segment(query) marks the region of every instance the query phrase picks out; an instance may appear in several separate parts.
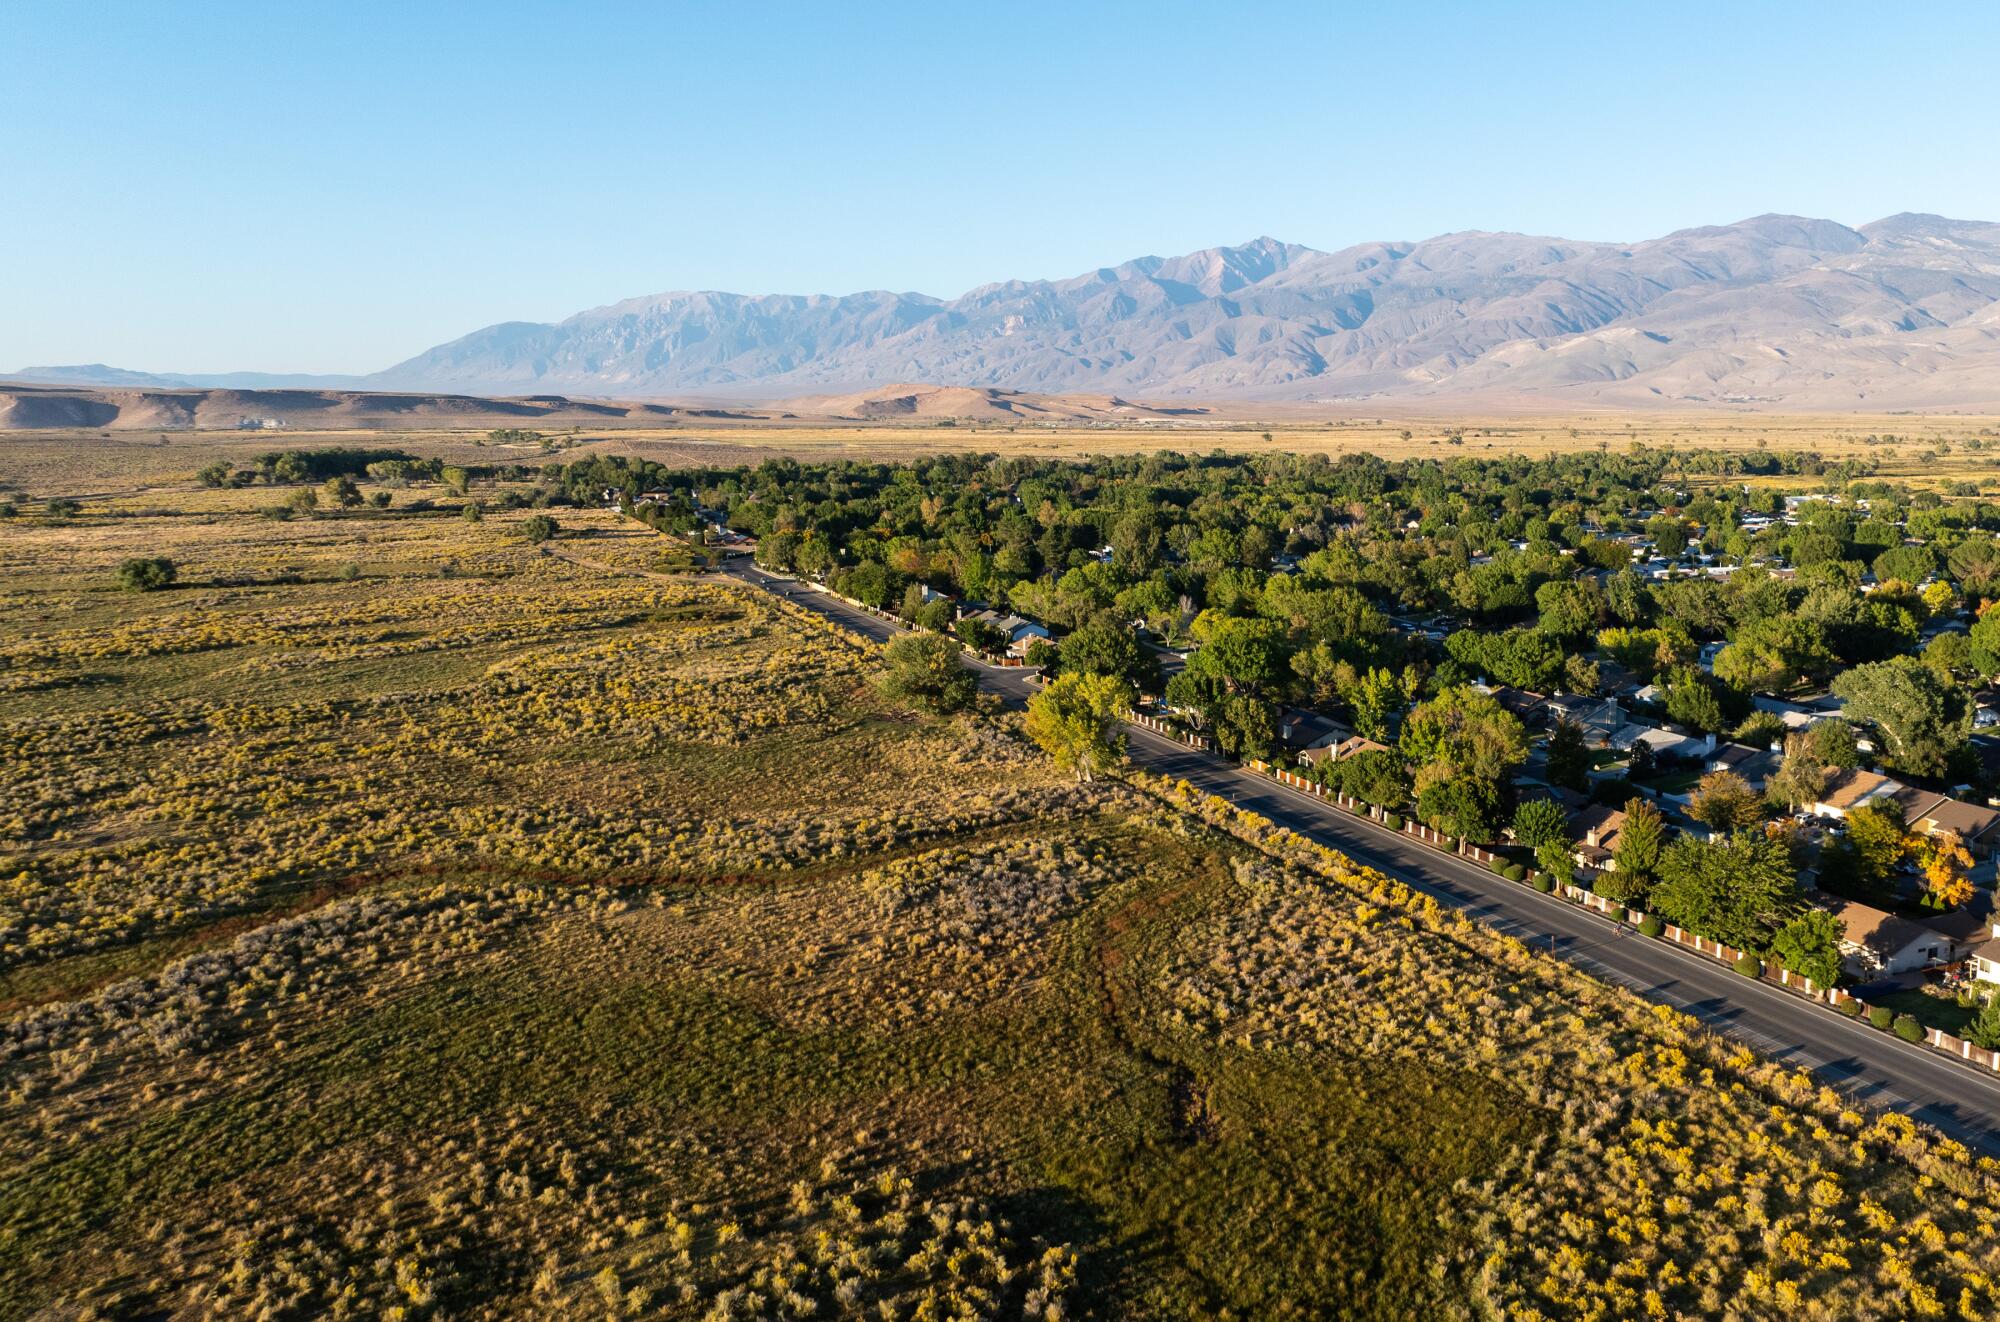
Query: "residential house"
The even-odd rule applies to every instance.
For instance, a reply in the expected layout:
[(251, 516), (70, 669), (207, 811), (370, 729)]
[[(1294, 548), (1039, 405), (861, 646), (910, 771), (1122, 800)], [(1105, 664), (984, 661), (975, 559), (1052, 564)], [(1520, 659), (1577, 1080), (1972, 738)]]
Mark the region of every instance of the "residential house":
[(1387, 746), (1359, 735), (1351, 735), (1337, 743), (1321, 745), (1303, 750), (1298, 754), (1298, 761), (1309, 766), (1323, 760), (1339, 761), (1363, 752), (1375, 751), (1384, 752), (1390, 751)]
[(1296, 708), (1284, 708), (1279, 718), (1277, 732), (1278, 738), (1283, 747), (1297, 754), (1320, 748), (1331, 748), (1354, 734), (1352, 730), (1328, 717), (1318, 713)]
[(1929, 835), (1951, 832), (1956, 834), (1976, 860), (1992, 860), (2000, 841), (2000, 810), (1967, 803), (1947, 796), (1906, 786), (1892, 797), (1903, 808), (1905, 821), (1911, 831)]
[(1972, 976), (1981, 981), (2000, 983), (2000, 934), (1996, 934), (1995, 929), (1989, 929), (1989, 934), (1969, 950), (1966, 957)]
[(1762, 694), (1754, 694), (1751, 699), (1753, 710), (1778, 716), (1788, 733), (1808, 730), (1827, 718), (1827, 713), (1805, 705)]
[(1776, 750), (1755, 748), (1751, 746), (1732, 742), (1724, 742), (1716, 745), (1705, 761), (1704, 770), (1709, 772), (1727, 770), (1742, 778), (1752, 789), (1761, 792), (1782, 764), (1782, 754)]
[(1615, 856), (1620, 834), (1626, 821), (1626, 813), (1621, 809), (1597, 803), (1575, 815), (1569, 826), (1576, 836), (1573, 857), (1579, 866), (1598, 872), (1616, 870)]
[(1617, 700), (1558, 694), (1547, 699), (1544, 708), (1552, 725), (1559, 720), (1567, 720), (1581, 729), (1586, 745), (1600, 748), (1607, 747), (1611, 735), (1629, 724), (1625, 711)]
[(1645, 682), (1640, 675), (1626, 667), (1610, 660), (1603, 660), (1598, 663), (1600, 695), (1609, 699), (1617, 700), (1632, 699), (1642, 688)]
[(1889, 777), (1858, 768), (1844, 771), (1831, 779), (1818, 800), (1808, 806), (1808, 812), (1815, 816), (1843, 819), (1852, 811), (1876, 800), (1888, 797), (1907, 787)]
[(1854, 768), (1835, 777), (1809, 811), (1818, 816), (1841, 818), (1862, 805), (1884, 801), (1895, 803), (1910, 831), (1931, 835), (1954, 831), (1976, 860), (1992, 860), (2000, 846), (2000, 810), (1962, 802), (1944, 794), (1915, 787), (1879, 774)]
[(1607, 746), (1616, 750), (1628, 752), (1641, 745), (1647, 747), (1656, 761), (1698, 762), (1707, 759), (1717, 744), (1713, 734), (1697, 735), (1649, 725), (1633, 723), (1623, 726), (1608, 737)]
[(1889, 913), (1857, 901), (1829, 896), (1826, 907), (1842, 925), (1841, 950), (1846, 971), (1862, 979), (1895, 975), (1954, 962), (1957, 954), (1952, 938), (1928, 924)]
[(998, 630), (1005, 641), (1005, 650), (1009, 656), (1023, 656), (1029, 645), (1038, 640), (1048, 641), (1051, 635), (1046, 627), (1015, 615), (1004, 615), (990, 609), (964, 614), (960, 617), (979, 620)]
[(1518, 719), (1528, 728), (1538, 728), (1549, 723), (1546, 708), (1547, 699), (1545, 695), (1500, 684), (1487, 690), (1488, 695), (1500, 706)]

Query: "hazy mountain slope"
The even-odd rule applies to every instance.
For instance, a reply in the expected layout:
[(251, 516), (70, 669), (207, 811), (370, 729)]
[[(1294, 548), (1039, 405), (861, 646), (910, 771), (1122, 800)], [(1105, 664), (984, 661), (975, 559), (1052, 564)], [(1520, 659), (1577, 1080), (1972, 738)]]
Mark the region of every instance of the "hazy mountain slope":
[[(1772, 215), (1626, 245), (1473, 232), (1324, 252), (1267, 239), (1170, 258), (1147, 257), (1057, 281), (1004, 281), (949, 300), (877, 290), (837, 297), (671, 292), (585, 311), (557, 324), (501, 323), (442, 345), (357, 383), (377, 389), (503, 394), (547, 392), (627, 398), (687, 394), (767, 399), (901, 387), (906, 382), (1036, 393), (1295, 399), (1508, 399), (1526, 402), (1659, 404), (1735, 402), (1810, 407), (2000, 406), (2000, 225), (1905, 213), (1855, 229), (1829, 221)], [(82, 382), (117, 369), (37, 369)], [(175, 379), (104, 379), (103, 384), (173, 384)]]
[(691, 410), (656, 404), (574, 400), (552, 395), (524, 398), (481, 398), (455, 395), (289, 389), (255, 390), (18, 385), (0, 382), (0, 430), (88, 427), (111, 430), (225, 428), (270, 418), (289, 428), (442, 426), (473, 427), (589, 424), (614, 421), (643, 424), (689, 417), (727, 416), (712, 410)]
[(5, 375), (8, 380), (37, 384), (174, 389), (342, 389), (366, 384), (367, 378), (353, 375), (240, 372), (201, 374), (154, 373), (124, 369), (98, 364), (52, 366), (30, 366)]

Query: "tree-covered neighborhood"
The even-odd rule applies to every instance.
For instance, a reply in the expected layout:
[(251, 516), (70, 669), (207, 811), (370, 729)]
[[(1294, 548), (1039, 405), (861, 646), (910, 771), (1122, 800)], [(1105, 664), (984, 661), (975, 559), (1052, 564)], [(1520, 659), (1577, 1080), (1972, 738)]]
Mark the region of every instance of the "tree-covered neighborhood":
[(755, 541), (757, 561), (1052, 675), (1104, 675), (1123, 682), (1145, 708), (1235, 757), (1282, 768), (1450, 836), (1498, 850), (1536, 881), (1569, 883), (1795, 969), (1870, 981), (1927, 968), (2000, 979), (1988, 918), (2000, 816), (1987, 802), (2000, 780), (2000, 694), (1987, 689), (2000, 654), (2000, 509), (1969, 483), (1940, 492), (1873, 479), (1865, 462), (1825, 464), (1809, 453), (1687, 453), (1636, 446), (1628, 453), (1388, 463), (1366, 457), (1159, 455), (1063, 463), (960, 454), (907, 465), (770, 461), (748, 471), (671, 470), (614, 460), (570, 467), (562, 479), (666, 530)]

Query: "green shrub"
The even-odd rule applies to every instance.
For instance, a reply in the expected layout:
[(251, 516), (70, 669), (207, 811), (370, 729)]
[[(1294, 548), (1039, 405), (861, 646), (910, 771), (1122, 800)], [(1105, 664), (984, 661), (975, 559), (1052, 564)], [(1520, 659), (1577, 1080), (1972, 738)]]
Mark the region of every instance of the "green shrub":
[(1623, 922), (1628, 918), (1628, 911), (1623, 905), (1614, 905), (1608, 911), (1609, 915), (1616, 921)]
[(1868, 1021), (1875, 1027), (1879, 1029), (1888, 1029), (1891, 1025), (1893, 1018), (1892, 1012), (1885, 1006), (1871, 1006), (1867, 1012)]
[(1656, 915), (1648, 914), (1640, 921), (1639, 930), (1645, 937), (1656, 938), (1663, 936), (1665, 925), (1664, 921)]
[(1921, 1042), (1925, 1036), (1925, 1029), (1914, 1017), (1904, 1014), (1896, 1017), (1893, 1024), (1893, 1031), (1901, 1038), (1912, 1043)]
[(1398, 813), (1388, 813), (1383, 821), (1391, 829), (1401, 831), (1405, 825), (1404, 820)]
[(1509, 862), (1503, 857), (1496, 855), (1488, 862), (1489, 870), (1497, 875), (1506, 876), (1509, 870)]
[(528, 518), (522, 525), (524, 535), (530, 543), (539, 544), (552, 539), (559, 533), (559, 526), (553, 517), (543, 514), (536, 514)]
[(176, 578), (177, 570), (173, 561), (163, 557), (141, 557), (124, 560), (119, 567), (117, 573), (119, 585), (129, 591), (157, 591), (170, 586)]
[(1536, 890), (1542, 893), (1551, 893), (1555, 887), (1553, 879), (1543, 873), (1537, 873), (1533, 885)]
[(1762, 961), (1753, 954), (1746, 952), (1738, 957), (1734, 965), (1735, 971), (1745, 976), (1754, 978), (1760, 976), (1763, 968)]
[(1447, 837), (1441, 839), (1439, 843), (1442, 848), (1449, 851), (1456, 851), (1460, 843), (1456, 837)]
[(1848, 998), (1839, 1002), (1837, 1007), (1840, 1012), (1849, 1017), (1858, 1018), (1861, 1013), (1861, 1003), (1853, 998)]
[(1504, 875), (1508, 880), (1518, 882), (1524, 880), (1527, 871), (1521, 864), (1513, 864), (1505, 868)]

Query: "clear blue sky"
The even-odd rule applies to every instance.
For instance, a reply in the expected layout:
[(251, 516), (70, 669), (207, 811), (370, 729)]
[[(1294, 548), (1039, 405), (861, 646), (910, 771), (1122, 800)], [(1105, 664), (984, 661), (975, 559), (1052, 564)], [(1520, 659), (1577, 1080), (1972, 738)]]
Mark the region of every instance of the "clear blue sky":
[(1266, 234), (1319, 247), (1478, 228), (1624, 240), (1776, 210), (1860, 223), (1904, 209), (2000, 220), (1999, 5), (1982, 4), (1141, 4), (589, 3), (185, 3), (12, 0), (0, 25), (0, 366), (96, 361), (149, 370), (369, 371), (494, 320), (551, 320), (619, 298), (676, 288), (825, 293), (886, 286), (950, 296), (992, 279), (1067, 275), (1147, 253), (1174, 253)]

